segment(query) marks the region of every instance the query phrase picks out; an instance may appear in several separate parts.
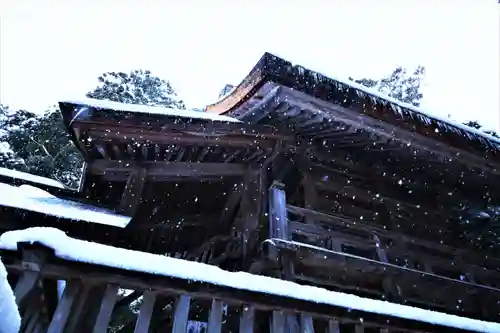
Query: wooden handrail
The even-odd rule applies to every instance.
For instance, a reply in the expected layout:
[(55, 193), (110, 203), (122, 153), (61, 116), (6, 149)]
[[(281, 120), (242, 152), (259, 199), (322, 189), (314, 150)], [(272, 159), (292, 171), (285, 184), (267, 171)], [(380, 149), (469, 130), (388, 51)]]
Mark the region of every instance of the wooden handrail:
[(449, 246), (426, 241), (421, 239), (413, 238), (403, 234), (385, 229), (375, 225), (360, 221), (352, 221), (343, 217), (335, 216), (328, 214), (319, 212), (305, 208), (289, 205), (287, 205), (288, 212), (303, 216), (309, 215), (321, 220), (345, 227), (347, 226), (351, 229), (358, 230), (373, 234), (385, 239), (389, 239), (399, 241), (408, 244), (412, 244), (425, 247), (431, 250), (437, 250), (448, 253), (454, 256), (464, 258), (466, 262), (468, 258), (472, 259), (476, 259), (480, 261), (494, 262), (500, 270), (500, 259), (489, 256), (487, 258), (471, 251), (462, 249), (457, 249)]
[[(408, 319), (397, 315), (391, 316), (374, 312), (369, 312), (295, 298), (277, 292), (273, 295), (257, 291), (237, 289), (223, 284), (201, 282), (173, 276), (164, 276), (89, 263), (77, 262), (56, 257), (49, 249), (37, 245), (21, 247), (23, 252), (0, 250), (5, 265), (10, 272), (22, 274), (18, 284), (23, 284), (31, 291), (25, 294), (32, 300), (41, 298), (37, 280), (22, 278), (31, 273), (30, 265), (25, 262), (26, 258), (41, 256), (45, 258), (38, 279), (53, 280), (66, 280), (67, 284), (57, 307), (49, 320), (47, 331), (52, 332), (62, 331), (69, 325), (86, 325), (81, 327), (90, 332), (105, 332), (110, 322), (113, 307), (118, 299), (116, 292), (118, 287), (140, 291), (143, 295), (143, 301), (140, 307), (134, 332), (147, 332), (154, 317), (153, 310), (156, 300), (165, 296), (174, 296), (176, 300), (173, 312), (173, 332), (185, 332), (191, 300), (195, 299), (211, 301), (207, 326), (212, 328), (214, 333), (220, 333), (222, 317), (221, 308), (222, 302), (233, 309), (241, 308), (240, 317), (240, 332), (254, 332), (257, 324), (255, 310), (270, 313), (272, 323), (287, 322), (300, 315), (301, 319), (298, 324), (302, 331), (306, 331), (305, 325), (314, 332), (312, 322), (317, 320), (329, 327), (353, 323), (359, 326), (395, 329), (407, 332), (460, 332), (460, 329)], [(74, 311), (72, 305), (77, 303), (87, 307), (92, 306), (100, 309), (97, 314)], [(31, 307), (21, 308), (24, 324), (36, 317)], [(34, 323), (44, 330), (43, 321)], [(282, 316), (291, 316), (286, 321)], [(91, 294), (95, 296), (85, 298)]]

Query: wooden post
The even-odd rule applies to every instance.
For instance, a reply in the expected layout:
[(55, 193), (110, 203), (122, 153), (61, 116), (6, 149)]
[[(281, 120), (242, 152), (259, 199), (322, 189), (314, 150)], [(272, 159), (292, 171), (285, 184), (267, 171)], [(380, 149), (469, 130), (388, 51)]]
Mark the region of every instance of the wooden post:
[(68, 281), (65, 288), (62, 296), (58, 304), (48, 329), (46, 333), (63, 333), (71, 313), (74, 306), (75, 301), (82, 289), (82, 284), (78, 281)]
[(244, 305), (241, 310), (240, 320), (239, 333), (254, 333), (254, 332), (255, 310), (253, 306), (250, 306)]
[(363, 333), (365, 332), (364, 327), (362, 324), (356, 324), (355, 327), (355, 333)]
[(329, 320), (328, 323), (327, 333), (340, 333), (340, 329), (339, 324), (337, 321), (333, 320)]
[(213, 300), (209, 316), (207, 333), (220, 333), (222, 328), (223, 303), (219, 300)]
[(14, 293), (18, 307), (23, 307), (29, 297), (36, 288), (38, 282), (40, 277), (40, 273), (43, 266), (46, 260), (47, 253), (43, 251), (30, 249), (22, 250), (22, 264), (25, 268), (20, 278), (15, 287)]
[(313, 320), (311, 316), (306, 314), (301, 314), (301, 318), (300, 316), (301, 321), (301, 325), (300, 332), (303, 333), (315, 333), (314, 327)]
[[(286, 196), (283, 183), (274, 182), (270, 188), (269, 203), (269, 237), (289, 241), (291, 240), (291, 236), (289, 230), (286, 203)], [(294, 275), (293, 262), (288, 256), (284, 255), (279, 256), (273, 249), (274, 253), (270, 253), (272, 260), (280, 259), (283, 270), (281, 278), (289, 280), (293, 279)]]
[(111, 318), (112, 312), (116, 303), (118, 296), (118, 285), (108, 285), (105, 292), (95, 324), (93, 329), (93, 333), (106, 332), (108, 326)]
[(276, 310), (272, 312), (271, 324), (271, 328), (270, 333), (288, 333), (286, 330), (285, 326), (286, 322), (286, 318), (283, 310)]
[(185, 333), (186, 331), (188, 321), (190, 304), (191, 300), (190, 296), (186, 295), (180, 295), (176, 301), (172, 333)]
[[(288, 224), (288, 217), (286, 203), (286, 195), (283, 183), (275, 182), (270, 186), (269, 205), (269, 234), (270, 238), (274, 238), (291, 241), (291, 237)], [(273, 311), (272, 328), (276, 330), (276, 323), (281, 321), (281, 316), (283, 316), (283, 331), (279, 330), (275, 332), (295, 332), (300, 328), (296, 317), (294, 314), (286, 313), (284, 314), (279, 311)], [(288, 280), (294, 280), (294, 271), (292, 258), (283, 253), (280, 255), (277, 253), (272, 253), (272, 258), (277, 258), (281, 261), (282, 267), (281, 278)]]
[(150, 290), (146, 290), (143, 295), (143, 300), (142, 304), (141, 304), (134, 331), (134, 333), (148, 332), (151, 320), (153, 314), (154, 306), (156, 299), (156, 293)]
[(284, 184), (275, 182), (270, 186), (269, 207), (269, 232), (270, 238), (277, 238), (285, 240), (290, 240), (290, 235), (289, 235), (287, 214), (286, 203), (286, 197), (284, 188)]
[(335, 320), (329, 320), (328, 323), (327, 333), (340, 333), (340, 329), (339, 322)]

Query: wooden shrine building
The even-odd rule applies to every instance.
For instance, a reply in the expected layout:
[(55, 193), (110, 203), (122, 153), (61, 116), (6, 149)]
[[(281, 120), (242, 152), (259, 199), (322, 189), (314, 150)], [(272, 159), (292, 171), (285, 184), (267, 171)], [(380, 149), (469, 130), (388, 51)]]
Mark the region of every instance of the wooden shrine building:
[[(64, 122), (75, 144), (86, 160), (80, 188), (76, 191), (6, 176), (0, 180), (10, 186), (31, 185), (50, 193), (53, 201), (62, 204), (69, 202), (82, 212), (62, 214), (52, 211), (1, 202), (0, 227), (5, 231), (30, 227), (56, 227), (70, 237), (109, 246), (217, 266), (227, 272), (247, 272), (348, 294), (489, 322), (500, 322), (500, 252), (495, 243), (477, 243), (478, 236), (465, 227), (471, 215), (500, 207), (500, 140), (479, 131), (441, 119), (350, 82), (339, 81), (288, 62), (270, 54), (265, 54), (245, 79), (230, 92), (203, 112), (176, 110), (92, 100), (60, 102)], [(353, 315), (317, 305), (320, 316), (334, 318), (341, 326), (325, 326), (333, 332), (378, 332), (457, 332), (469, 330), (428, 324), (419, 326), (418, 320), (400, 322), (376, 311), (379, 315), (356, 312), (367, 319), (351, 327)], [(258, 301), (262, 309), (278, 308), (281, 301), (286, 311), (314, 312), (314, 305), (230, 290), (212, 286), (196, 295), (205, 299), (232, 300), (247, 304)], [(22, 253), (5, 248), (6, 268), (18, 274), (22, 272)], [(274, 316), (271, 326), (260, 326), (254, 332), (294, 332), (287, 316), (282, 322)], [(159, 280), (152, 279), (151, 285), (181, 294), (194, 288), (175, 282), (179, 289), (159, 285)], [(148, 280), (128, 277), (125, 284), (131, 289), (144, 287)], [(314, 332), (316, 325), (301, 317), (300, 332)], [(65, 265), (59, 260), (49, 267), (53, 278), (61, 279), (65, 276), (54, 268)], [(213, 319), (210, 314), (208, 332), (221, 332), (210, 324)], [(186, 332), (186, 327), (177, 328), (174, 332)], [(240, 325), (240, 332), (253, 332)], [(120, 285), (116, 279), (103, 281)], [(47, 311), (57, 312), (55, 305)]]

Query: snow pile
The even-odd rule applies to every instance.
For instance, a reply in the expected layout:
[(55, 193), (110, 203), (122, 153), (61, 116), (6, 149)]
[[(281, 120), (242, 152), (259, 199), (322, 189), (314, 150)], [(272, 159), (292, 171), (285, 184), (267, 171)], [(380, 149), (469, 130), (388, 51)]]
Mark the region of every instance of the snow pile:
[(116, 268), (149, 273), (209, 283), (249, 291), (283, 296), (298, 299), (384, 315), (392, 316), (477, 332), (500, 333), (500, 323), (486, 322), (383, 301), (364, 298), (349, 294), (330, 291), (320, 288), (300, 285), (292, 282), (241, 272), (227, 272), (214, 266), (158, 255), (117, 248), (105, 245), (69, 238), (61, 231), (54, 228), (30, 228), (25, 230), (11, 231), (4, 233), (0, 238), (0, 248), (16, 251), (18, 242), (37, 242), (54, 249), (57, 257), (78, 262), (97, 264)]
[(18, 333), (20, 329), (21, 319), (17, 306), (13, 292), (7, 280), (7, 272), (1, 260), (0, 261), (0, 322), (1, 320), (0, 329), (0, 333)]
[(104, 100), (85, 98), (84, 99), (63, 101), (59, 103), (66, 103), (81, 106), (85, 106), (100, 109), (114, 110), (117, 111), (161, 115), (186, 118), (201, 119), (213, 121), (239, 123), (240, 121), (234, 118), (225, 116), (190, 110), (178, 109), (162, 107), (122, 103)]
[(91, 222), (124, 228), (132, 218), (116, 214), (106, 209), (56, 197), (47, 192), (35, 187), (27, 185), (23, 185), (18, 187), (7, 184), (0, 183), (0, 206), (6, 206), (14, 208), (23, 209), (48, 215), (74, 220)]
[(22, 180), (34, 183), (55, 187), (60, 188), (65, 188), (63, 184), (55, 180), (47, 178), (34, 175), (27, 173), (0, 167), (0, 176), (4, 176)]

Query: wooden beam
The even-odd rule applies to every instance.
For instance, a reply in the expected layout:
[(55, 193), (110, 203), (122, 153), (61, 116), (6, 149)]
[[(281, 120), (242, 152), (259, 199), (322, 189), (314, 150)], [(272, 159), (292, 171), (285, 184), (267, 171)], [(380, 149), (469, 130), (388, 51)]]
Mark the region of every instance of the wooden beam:
[(127, 216), (133, 217), (141, 201), (141, 197), (144, 186), (146, 182), (147, 174), (147, 170), (144, 168), (134, 168), (130, 174), (124, 190), (120, 204), (119, 211), (120, 212)]
[(114, 174), (123, 174), (124, 178), (136, 168), (142, 168), (146, 170), (148, 179), (159, 180), (164, 180), (170, 177), (189, 177), (218, 176), (222, 177), (227, 176), (241, 176), (245, 173), (246, 168), (243, 164), (225, 163), (200, 163), (178, 162), (144, 162), (124, 161), (102, 160), (94, 160), (90, 166), (91, 172), (97, 175), (105, 175), (109, 173)]
[(132, 142), (142, 144), (146, 143), (165, 144), (173, 144), (183, 146), (193, 145), (198, 146), (213, 146), (244, 147), (257, 146), (261, 148), (272, 148), (275, 144), (276, 140), (283, 138), (283, 136), (275, 135), (260, 135), (257, 133), (245, 132), (240, 128), (238, 133), (234, 132), (230, 134), (228, 131), (219, 133), (212, 133), (200, 130), (198, 126), (196, 129), (173, 130), (163, 131), (139, 126), (131, 127), (106, 124), (102, 124), (92, 127), (85, 124), (80, 126), (85, 129), (88, 137), (97, 142), (113, 140), (115, 142)]

